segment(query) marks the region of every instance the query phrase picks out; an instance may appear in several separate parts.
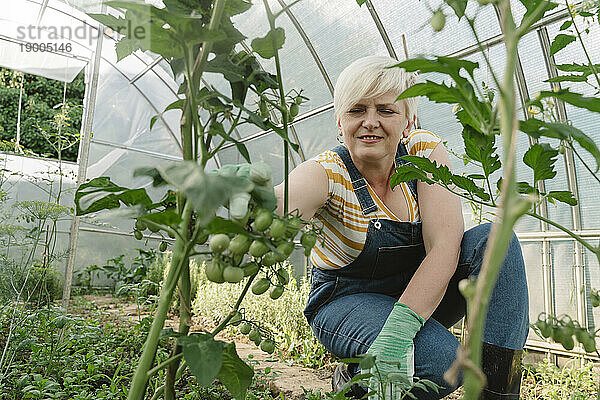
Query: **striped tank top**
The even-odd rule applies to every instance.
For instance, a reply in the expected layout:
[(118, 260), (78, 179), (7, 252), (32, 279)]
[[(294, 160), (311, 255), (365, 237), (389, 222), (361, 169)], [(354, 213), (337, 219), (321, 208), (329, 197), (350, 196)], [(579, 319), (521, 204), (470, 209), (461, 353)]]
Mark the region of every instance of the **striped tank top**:
[[(349, 264), (356, 259), (361, 252), (365, 242), (369, 220), (386, 219), (397, 221), (400, 220), (389, 210), (367, 182), (367, 188), (378, 209), (367, 216), (363, 215), (358, 199), (353, 189), (350, 177), (342, 160), (337, 153), (330, 150), (322, 153), (312, 158), (325, 169), (328, 179), (328, 200), (317, 212), (313, 218), (315, 223), (322, 228), (322, 232), (310, 256), (311, 263), (320, 269), (339, 269)], [(441, 141), (440, 137), (426, 130), (415, 130), (402, 140), (409, 154), (428, 158)], [(418, 205), (409, 188), (407, 182), (402, 182), (397, 188), (401, 189), (408, 204), (409, 222), (416, 222), (420, 221)]]

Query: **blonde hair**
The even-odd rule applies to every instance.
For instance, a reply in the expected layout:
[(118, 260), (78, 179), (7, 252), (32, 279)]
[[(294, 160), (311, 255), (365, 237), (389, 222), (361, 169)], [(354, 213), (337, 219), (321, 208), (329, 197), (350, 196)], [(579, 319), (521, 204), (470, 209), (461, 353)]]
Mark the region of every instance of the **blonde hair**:
[[(388, 68), (399, 63), (396, 59), (384, 56), (368, 56), (356, 60), (343, 70), (336, 81), (334, 93), (334, 106), (336, 119), (346, 112), (362, 98), (374, 98), (391, 91), (398, 95), (417, 82), (418, 74), (413, 72), (408, 72), (398, 67)], [(417, 115), (417, 97), (402, 100), (407, 112), (407, 120)]]

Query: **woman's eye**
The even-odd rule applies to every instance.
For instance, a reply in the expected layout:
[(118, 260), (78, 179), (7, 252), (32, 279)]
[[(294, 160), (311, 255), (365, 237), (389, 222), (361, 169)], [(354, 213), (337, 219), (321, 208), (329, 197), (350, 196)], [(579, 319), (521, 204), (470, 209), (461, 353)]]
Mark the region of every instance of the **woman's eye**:
[(348, 113), (354, 114), (363, 112), (364, 110), (360, 108), (353, 108), (349, 110)]
[(396, 111), (389, 109), (385, 109), (385, 108), (383, 109), (379, 109), (379, 112), (385, 114), (394, 114), (395, 112)]

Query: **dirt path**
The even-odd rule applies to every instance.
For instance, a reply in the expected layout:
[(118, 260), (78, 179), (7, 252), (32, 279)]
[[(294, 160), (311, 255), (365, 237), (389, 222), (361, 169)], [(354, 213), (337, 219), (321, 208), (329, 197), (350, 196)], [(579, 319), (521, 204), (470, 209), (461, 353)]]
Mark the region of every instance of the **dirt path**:
[[(281, 360), (258, 349), (254, 344), (236, 341), (236, 347), (239, 357), (253, 365), (256, 372), (272, 390), (283, 392), (285, 399), (300, 400), (305, 398), (305, 390), (324, 393), (331, 391), (331, 372), (311, 369), (293, 365), (289, 365)], [(85, 299), (93, 303), (100, 311), (108, 313), (113, 318), (135, 322), (147, 315), (147, 311), (143, 310), (138, 314), (138, 307), (134, 304), (128, 303), (111, 296), (100, 296), (84, 295)], [(170, 316), (165, 323), (167, 327), (177, 328), (178, 322), (176, 317)], [(454, 393), (443, 400), (460, 399), (459, 393)], [(199, 332), (201, 326), (196, 323), (190, 328)], [(231, 338), (220, 337), (224, 340), (231, 341)]]

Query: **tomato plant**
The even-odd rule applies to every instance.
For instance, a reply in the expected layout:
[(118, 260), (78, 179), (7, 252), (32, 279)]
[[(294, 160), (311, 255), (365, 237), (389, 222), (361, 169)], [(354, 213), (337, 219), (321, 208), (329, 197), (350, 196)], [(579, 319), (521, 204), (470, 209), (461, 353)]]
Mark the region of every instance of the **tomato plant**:
[[(134, 175), (152, 178), (154, 186), (169, 188), (161, 200), (155, 203), (142, 188), (132, 189), (118, 186), (105, 177), (96, 178), (78, 187), (75, 198), (78, 216), (124, 206), (136, 213), (134, 235), (141, 240), (144, 230), (175, 239), (171, 267), (162, 287), (156, 314), (142, 350), (139, 365), (133, 378), (128, 398), (138, 400), (144, 398), (149, 379), (161, 369), (167, 368), (166, 381), (153, 395), (175, 399), (175, 383), (188, 367), (200, 385), (208, 385), (217, 377), (235, 398), (243, 399), (253, 376), (252, 369), (237, 356), (234, 345), (213, 338), (226, 326), (240, 324), (267, 353), (276, 348), (268, 332), (253, 322), (245, 321), (238, 308), (248, 289), (264, 294), (271, 287), (270, 298), (278, 299), (289, 276), (279, 271), (279, 263), (289, 257), (294, 248), (293, 240), (304, 222), (287, 211), (287, 190), (284, 199), (285, 208), (283, 217), (274, 216), (276, 204), (269, 165), (252, 161), (245, 146), (231, 135), (239, 124), (252, 124), (262, 130), (275, 132), (284, 142), (284, 177), (288, 174), (289, 150), (299, 151), (288, 135), (288, 124), (298, 113), (298, 107), (306, 98), (296, 89), (285, 94), (280, 73), (273, 75), (262, 70), (255, 57), (274, 58), (277, 70), (281, 71), (278, 53), (285, 40), (284, 30), (274, 24), (284, 10), (272, 14), (268, 2), (263, 2), (270, 28), (266, 36), (251, 41), (252, 52), (234, 48), (244, 37), (233, 25), (231, 18), (248, 10), (252, 4), (244, 0), (165, 0), (163, 9), (135, 1), (124, 0), (107, 2), (126, 11), (123, 17), (93, 14), (93, 18), (116, 31), (124, 24), (143, 25), (152, 29), (152, 41), (124, 36), (116, 46), (118, 61), (139, 49), (159, 54), (168, 61), (176, 78), (182, 80), (180, 91), (183, 97), (169, 105), (166, 110), (179, 109), (181, 113), (182, 162), (166, 166), (141, 168), (134, 171)], [(191, 288), (189, 265), (190, 256), (207, 254), (206, 277), (216, 283), (245, 281), (245, 289), (231, 311), (211, 333), (189, 333)], [(154, 365), (158, 341), (176, 288), (180, 302), (180, 323), (171, 357), (159, 365)], [(226, 165), (215, 171), (206, 171), (207, 164), (225, 143), (233, 143), (247, 164)], [(221, 73), (229, 83), (232, 95), (227, 95), (210, 86), (201, 87), (203, 72)], [(256, 107), (247, 104), (250, 96), (257, 98)], [(199, 109), (208, 114), (206, 121), (200, 121)], [(227, 210), (227, 218), (217, 216), (217, 210)], [(156, 122), (157, 116), (150, 121), (150, 128)], [(159, 250), (166, 250), (164, 240)]]

